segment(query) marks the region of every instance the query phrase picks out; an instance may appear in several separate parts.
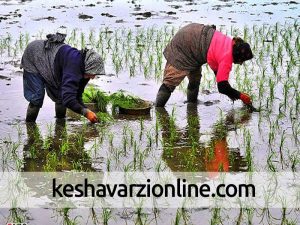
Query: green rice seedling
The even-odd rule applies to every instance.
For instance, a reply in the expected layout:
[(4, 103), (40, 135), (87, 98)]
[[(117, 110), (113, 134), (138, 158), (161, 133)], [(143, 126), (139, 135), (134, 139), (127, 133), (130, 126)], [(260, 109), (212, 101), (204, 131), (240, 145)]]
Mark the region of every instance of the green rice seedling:
[(7, 49), (6, 48), (7, 54), (8, 55), (6, 56), (11, 57), (11, 44), (12, 38), (11, 34), (8, 34), (5, 40), (5, 45)]
[(80, 37), (81, 49), (84, 49), (86, 47), (86, 43), (85, 36), (84, 32), (81, 32)]
[(293, 135), (295, 139), (295, 143), (297, 144), (298, 140), (298, 134), (300, 134), (300, 124), (298, 123), (294, 120), (292, 123), (292, 129)]
[(69, 33), (71, 34), (67, 35), (66, 40), (67, 43), (75, 47), (77, 47), (76, 43), (75, 43), (77, 35), (76, 31), (78, 30), (74, 29)]
[(137, 146), (137, 142), (135, 141), (134, 140), (133, 149), (133, 166), (135, 171), (137, 163), (137, 159), (139, 151), (139, 150)]
[(100, 31), (98, 33), (98, 39), (94, 42), (96, 42), (95, 45), (95, 46), (98, 52), (99, 50), (100, 52), (100, 47), (102, 52), (103, 50), (103, 42), (104, 36), (103, 38), (104, 34), (104, 33)]
[(91, 207), (93, 208), (90, 208), (90, 215), (92, 219), (93, 224), (100, 224), (100, 222), (97, 216), (97, 212), (96, 212), (95, 208)]
[(30, 38), (29, 37), (29, 33), (26, 32), (25, 35), (25, 41), (24, 46), (27, 46), (29, 43)]
[(160, 124), (158, 118), (156, 118), (155, 123), (155, 141), (157, 147), (158, 145), (159, 136)]
[(44, 166), (44, 171), (48, 172), (52, 172), (56, 171), (57, 168), (59, 164), (58, 159), (56, 152), (49, 152), (47, 155), (46, 160), (46, 164)]
[(300, 92), (298, 91), (296, 91), (295, 98), (296, 104), (295, 105), (295, 109), (297, 115), (299, 113), (300, 105)]
[(145, 158), (146, 154), (144, 152), (140, 152), (138, 155), (139, 170), (141, 170), (141, 172), (144, 166), (144, 161), (146, 157)]
[(109, 101), (112, 103), (113, 107), (120, 107), (129, 109), (132, 108), (138, 108), (144, 105), (144, 101), (138, 97), (131, 95), (121, 90), (119, 91), (114, 93), (109, 96)]
[(18, 138), (20, 141), (22, 134), (23, 136), (23, 129), (19, 123), (15, 125), (13, 125), (14, 130), (15, 129), (16, 129)]
[(245, 209), (247, 216), (247, 224), (251, 225), (253, 220), (254, 212), (254, 208), (247, 208)]
[(75, 218), (71, 219), (69, 215), (70, 211), (70, 208), (64, 208), (60, 210), (60, 214), (62, 214), (63, 218), (62, 224), (65, 225), (76, 225), (81, 223), (77, 222), (77, 219), (81, 218), (81, 216), (76, 216)]
[(113, 151), (113, 156), (117, 165), (121, 162), (120, 161), (121, 154), (125, 152), (124, 149), (114, 148)]
[(142, 135), (144, 128), (144, 121), (142, 117), (139, 119), (140, 125), (140, 141), (142, 139)]
[(147, 136), (146, 134), (147, 138), (147, 146), (151, 148), (152, 146), (152, 135), (151, 131), (147, 131)]
[(66, 155), (70, 149), (70, 144), (68, 139), (63, 139), (63, 140), (60, 146), (60, 152), (62, 155)]
[(106, 167), (107, 172), (111, 171), (111, 159), (109, 158), (107, 158)]
[(133, 163), (132, 162), (128, 164), (123, 166), (123, 172), (126, 173), (131, 171), (135, 171), (131, 169), (133, 169)]
[(283, 97), (284, 102), (284, 106), (285, 110), (287, 106), (288, 97), (289, 99), (288, 93), (289, 95), (289, 90), (291, 87), (290, 82), (289, 84), (289, 80), (288, 80), (284, 83), (283, 90), (283, 95), (284, 99)]
[(195, 153), (196, 152), (192, 151), (187, 155), (183, 155), (183, 162), (187, 171), (194, 172), (196, 172), (196, 168), (195, 164), (197, 159), (195, 155)]
[(242, 221), (243, 214), (243, 210), (245, 209), (241, 208), (240, 207), (239, 214), (237, 220), (235, 224), (240, 225)]
[(252, 172), (254, 168), (253, 161), (252, 153), (251, 140), (251, 135), (249, 131), (247, 130), (245, 130), (244, 133), (244, 140), (246, 151), (246, 158), (245, 156), (247, 163), (248, 167), (248, 171), (251, 172)]
[(52, 144), (52, 138), (48, 136), (49, 137), (47, 137), (44, 139), (42, 148), (45, 150), (51, 149), (50, 148)]
[(283, 54), (283, 45), (279, 43), (277, 49), (277, 59), (279, 60), (280, 64), (281, 67), (283, 64), (283, 57), (284, 59)]
[(264, 91), (265, 93), (264, 83), (265, 83), (264, 79), (260, 79), (259, 84), (259, 100), (261, 105), (261, 102), (262, 98)]
[(115, 70), (116, 74), (120, 74), (119, 73), (122, 69), (122, 58), (119, 57), (119, 55), (114, 55), (113, 53), (113, 63)]
[(169, 130), (170, 128), (169, 133), (170, 131), (169, 139), (169, 143), (172, 145), (170, 146), (174, 146), (174, 145), (178, 138), (178, 134), (176, 130), (176, 123), (175, 110), (175, 106), (172, 110), (172, 111), (169, 121)]
[(96, 114), (98, 118), (98, 119), (101, 123), (105, 123), (104, 124), (113, 122), (114, 120), (113, 115), (112, 117), (109, 113), (103, 112), (97, 112)]
[(194, 144), (196, 148), (199, 144), (198, 139), (199, 141), (199, 121), (198, 116), (194, 116), (190, 115), (187, 119), (188, 121), (188, 135), (189, 141), (192, 145), (193, 146)]
[[(80, 149), (83, 148), (84, 144), (84, 130), (82, 131), (78, 132), (80, 133), (75, 134), (75, 142), (72, 143), (74, 148), (76, 149)], [(70, 142), (69, 145), (71, 144)], [(83, 129), (85, 129), (84, 127)]]
[(89, 35), (89, 44), (94, 47), (95, 45), (95, 41), (94, 30), (90, 30)]
[(276, 156), (274, 152), (272, 150), (268, 157), (267, 161), (268, 169), (272, 172), (277, 172), (277, 170), (273, 163), (273, 162), (272, 158), (275, 156)]
[(108, 208), (103, 208), (102, 211), (102, 221), (104, 225), (108, 225), (110, 223), (108, 223), (111, 218), (112, 220), (112, 210)]
[(83, 171), (83, 166), (81, 162), (82, 161), (74, 161), (72, 164), (72, 166), (73, 170), (78, 171), (78, 172)]
[(163, 163), (162, 160), (159, 160), (155, 165), (154, 169), (155, 167), (154, 171), (155, 169), (155, 172), (161, 172), (165, 170), (166, 168)]
[(21, 142), (19, 141), (15, 142), (11, 140), (11, 137), (9, 137), (2, 140), (3, 144), (4, 142), (3, 149), (7, 152), (8, 152), (7, 156), (7, 160), (11, 159), (13, 160), (17, 160), (19, 159), (18, 155), (18, 151), (17, 151), (20, 146), (21, 146)]
[(148, 214), (147, 214), (143, 212), (143, 208), (142, 207), (138, 207), (136, 211), (137, 218), (136, 219), (135, 224), (140, 225), (146, 225), (148, 221)]
[(248, 40), (249, 32), (249, 28), (246, 26), (244, 26), (243, 33), (243, 38), (246, 42)]
[(34, 159), (37, 158), (38, 152), (35, 146), (33, 145), (31, 145), (29, 149), (29, 152), (30, 158)]
[(113, 133), (109, 133), (108, 137), (109, 143), (110, 148), (113, 148), (113, 146), (114, 134)]
[(134, 142), (134, 134), (133, 130), (130, 129), (130, 145), (133, 146)]
[(128, 143), (128, 139), (127, 135), (123, 135), (122, 141), (123, 145), (123, 150), (126, 156), (127, 147)]
[(298, 152), (296, 151), (291, 154), (289, 152), (289, 160), (291, 164), (291, 169), (293, 172), (297, 172), (297, 167), (300, 163), (300, 156)]
[(282, 152), (284, 144), (286, 138), (285, 134), (286, 130), (284, 130), (281, 136), (280, 143), (279, 151)]
[(150, 69), (148, 65), (146, 63), (143, 67), (144, 74), (144, 78), (147, 79), (149, 79)]
[(190, 221), (190, 217), (186, 208), (182, 207), (181, 210), (182, 220), (183, 218), (184, 224), (190, 224), (191, 222)]
[(208, 153), (207, 157), (208, 155), (208, 160), (211, 161), (215, 156), (215, 147), (213, 143), (214, 142), (212, 142), (209, 147), (208, 150), (207, 154)]
[(17, 55), (18, 51), (18, 45), (17, 41), (16, 41), (13, 46), (14, 46), (13, 49), (13, 58), (15, 59)]
[(269, 78), (269, 94), (271, 102), (272, 103), (273, 103), (274, 97), (275, 82), (272, 78)]
[(212, 211), (212, 217), (210, 221), (210, 223), (211, 225), (215, 225), (222, 224), (221, 211), (221, 209), (219, 208), (213, 208)]
[(19, 36), (19, 38), (18, 43), (19, 41), (18, 45), (20, 50), (23, 51), (24, 49), (24, 42), (23, 44), (24, 40), (24, 35), (21, 33)]
[(86, 103), (96, 103), (97, 109), (101, 112), (106, 112), (107, 109), (106, 109), (109, 102), (109, 97), (107, 94), (100, 90), (92, 86), (86, 88), (82, 96), (83, 102)]
[(272, 145), (273, 141), (274, 142), (276, 134), (275, 132), (276, 130), (276, 124), (271, 124), (270, 126), (269, 137), (268, 141), (269, 145)]
[(176, 214), (176, 216), (173, 224), (176, 225), (180, 225), (181, 217), (182, 219), (182, 214), (180, 209), (177, 209)]
[(26, 210), (19, 208), (12, 208), (10, 209), (9, 210), (9, 215), (7, 219), (8, 223), (10, 221), (14, 221), (14, 223), (26, 223), (28, 217), (27, 212)]

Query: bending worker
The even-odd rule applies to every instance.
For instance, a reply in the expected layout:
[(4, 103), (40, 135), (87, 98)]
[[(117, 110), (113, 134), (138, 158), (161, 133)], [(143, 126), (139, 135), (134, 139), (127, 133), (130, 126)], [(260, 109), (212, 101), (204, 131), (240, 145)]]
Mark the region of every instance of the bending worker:
[(180, 84), (183, 79), (187, 76), (189, 80), (187, 91), (187, 101), (189, 102), (196, 103), (198, 95), (201, 76), (201, 66), (206, 63), (208, 64), (215, 74), (219, 92), (226, 95), (233, 100), (241, 99), (245, 105), (253, 104), (250, 97), (247, 93), (241, 93), (233, 88), (231, 86), (228, 82), (229, 74), (232, 68), (232, 63), (238, 64), (242, 65), (244, 61), (254, 58), (250, 47), (248, 43), (244, 42), (241, 38), (237, 37), (231, 38), (215, 30), (215, 26), (207, 26), (202, 24), (192, 23), (182, 28), (178, 31), (164, 50), (164, 55), (167, 61), (164, 72), (163, 84), (160, 87), (156, 99), (156, 107), (164, 107), (174, 89)]
[(80, 51), (64, 43), (65, 35), (57, 33), (47, 35), (47, 40), (36, 40), (28, 44), (22, 57), (21, 66), (24, 70), (23, 75), (24, 96), (29, 103), (27, 110), (26, 119), (27, 122), (35, 122), (44, 99), (45, 89), (48, 95), (55, 103), (56, 118), (64, 118), (66, 114), (66, 107), (77, 113), (83, 115), (93, 123), (98, 121), (96, 114), (87, 108), (82, 101), (82, 94), (86, 85), (90, 79), (94, 79), (96, 75), (102, 75), (105, 73), (103, 60), (98, 53), (93, 50), (89, 50), (85, 49)]

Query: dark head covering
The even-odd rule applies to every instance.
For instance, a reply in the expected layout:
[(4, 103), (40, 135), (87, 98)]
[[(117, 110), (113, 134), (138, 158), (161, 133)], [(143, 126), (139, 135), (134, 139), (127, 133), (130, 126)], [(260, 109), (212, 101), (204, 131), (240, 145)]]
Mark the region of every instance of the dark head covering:
[(234, 37), (236, 38), (233, 38), (234, 43), (233, 48), (233, 59), (234, 63), (240, 63), (253, 58), (253, 54), (249, 44), (245, 42), (245, 41), (238, 37)]

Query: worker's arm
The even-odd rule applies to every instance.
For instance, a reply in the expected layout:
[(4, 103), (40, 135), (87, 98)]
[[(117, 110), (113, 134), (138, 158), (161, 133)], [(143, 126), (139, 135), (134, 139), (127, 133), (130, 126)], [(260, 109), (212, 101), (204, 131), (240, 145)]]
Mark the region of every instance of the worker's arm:
[(83, 115), (88, 118), (92, 122), (96, 122), (97, 118), (95, 114), (84, 106), (84, 104), (80, 102), (79, 98), (80, 99), (85, 86), (88, 81), (83, 78), (82, 60), (80, 52), (74, 48), (65, 48), (65, 52), (61, 53), (64, 58), (62, 60), (63, 64), (62, 71), (62, 82), (61, 87), (62, 101), (65, 106), (75, 112)]
[(230, 99), (234, 101), (238, 99), (240, 99), (240, 95), (241, 93), (233, 88), (231, 86), (228, 81), (220, 81), (222, 82), (218, 82), (217, 87), (218, 85), (218, 91), (223, 94), (227, 95)]
[(218, 89), (219, 92), (228, 96), (231, 100), (236, 101), (234, 100), (240, 99), (242, 100), (244, 104), (248, 105), (252, 103), (250, 96), (248, 94), (239, 92), (239, 91), (231, 87), (231, 86), (228, 81), (229, 75), (230, 72), (232, 67), (232, 63), (221, 62), (219, 66), (218, 71), (214, 71), (216, 75), (216, 77)]
[(79, 84), (79, 88), (77, 96), (77, 98), (80, 104), (85, 108), (86, 108), (85, 104), (83, 102), (82, 97), (84, 90), (90, 79), (82, 79), (80, 83)]
[(68, 108), (75, 112), (83, 115), (93, 123), (97, 122), (98, 120), (96, 114), (84, 106), (84, 104), (79, 101), (77, 97), (78, 95), (82, 95), (79, 90), (81, 81), (83, 78), (80, 79), (80, 77), (74, 73), (64, 73), (63, 75), (62, 92), (63, 104)]

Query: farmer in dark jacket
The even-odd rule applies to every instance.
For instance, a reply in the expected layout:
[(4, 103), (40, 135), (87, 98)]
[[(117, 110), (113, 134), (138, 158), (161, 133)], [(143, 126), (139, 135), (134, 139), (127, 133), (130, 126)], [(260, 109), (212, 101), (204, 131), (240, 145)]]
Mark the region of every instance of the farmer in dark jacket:
[(164, 50), (164, 55), (167, 61), (165, 68), (163, 82), (158, 91), (156, 99), (156, 107), (164, 107), (174, 89), (180, 84), (183, 79), (187, 76), (189, 80), (187, 91), (187, 102), (197, 102), (198, 95), (201, 76), (201, 66), (206, 63), (208, 64), (215, 74), (219, 92), (226, 95), (233, 100), (241, 99), (246, 105), (253, 105), (249, 95), (236, 90), (228, 83), (229, 75), (233, 63), (242, 65), (244, 61), (254, 58), (250, 46), (240, 38), (236, 37), (233, 39), (215, 30), (215, 26), (206, 26), (202, 24), (192, 23), (182, 28), (178, 31)]
[(24, 95), (29, 104), (27, 109), (26, 122), (35, 122), (44, 99), (45, 89), (48, 95), (55, 103), (56, 118), (64, 118), (66, 113), (66, 107), (77, 113), (83, 115), (93, 123), (98, 121), (96, 114), (87, 108), (82, 101), (82, 94), (87, 83), (97, 75), (104, 75), (104, 64), (102, 59), (99, 54), (92, 50), (84, 50), (80, 51), (64, 43), (65, 35), (57, 33), (47, 35), (47, 40), (37, 40), (28, 44), (22, 58), (21, 66), (24, 70), (23, 77)]

